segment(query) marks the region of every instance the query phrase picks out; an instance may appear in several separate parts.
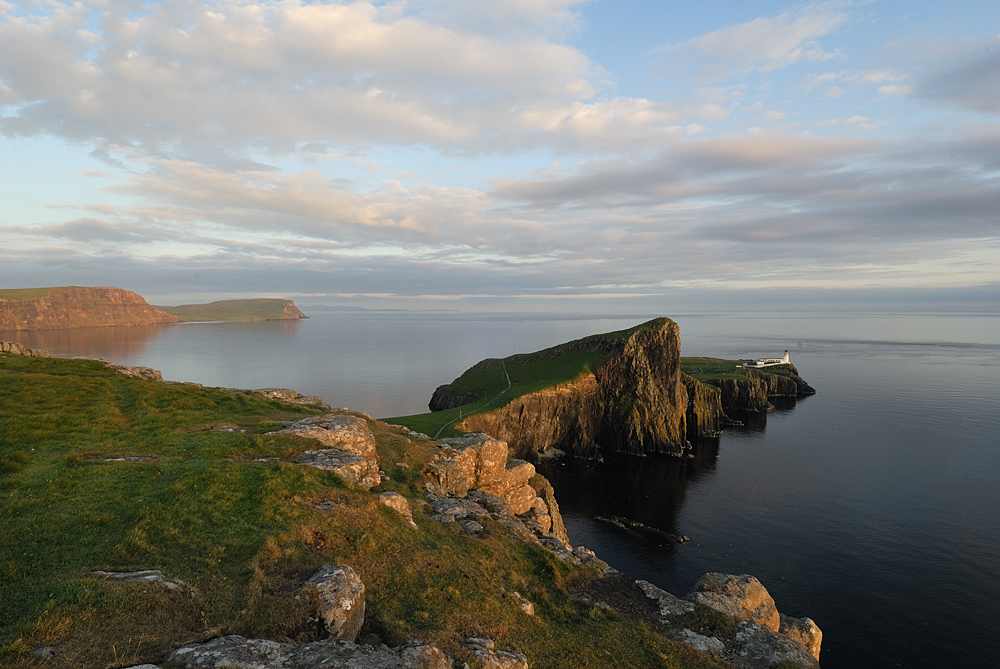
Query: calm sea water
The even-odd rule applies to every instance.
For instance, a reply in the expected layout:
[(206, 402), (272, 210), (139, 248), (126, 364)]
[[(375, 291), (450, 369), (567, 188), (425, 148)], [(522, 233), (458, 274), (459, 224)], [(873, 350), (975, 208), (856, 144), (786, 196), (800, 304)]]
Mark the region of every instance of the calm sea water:
[[(794, 364), (819, 393), (699, 445), (695, 459), (609, 457), (604, 464), (562, 460), (543, 469), (555, 485), (573, 543), (587, 545), (616, 567), (682, 595), (705, 570), (755, 574), (766, 585), (784, 614), (812, 617), (825, 632), (822, 660), (824, 668), (996, 666), (995, 622), (1000, 616), (1000, 317), (989, 315), (753, 315), (679, 315), (684, 354), (747, 358), (790, 351)], [(234, 387), (286, 386), (380, 417), (423, 412), (432, 391), (482, 358), (534, 350), (580, 336), (634, 325), (648, 316), (559, 319), (510, 315), (479, 316), (354, 313), (322, 315), (298, 323), (201, 324), (0, 334), (59, 355), (86, 355), (160, 368), (168, 379)], [(688, 535), (692, 540), (679, 546), (656, 532), (626, 532), (595, 517), (611, 514), (641, 521), (651, 528)]]

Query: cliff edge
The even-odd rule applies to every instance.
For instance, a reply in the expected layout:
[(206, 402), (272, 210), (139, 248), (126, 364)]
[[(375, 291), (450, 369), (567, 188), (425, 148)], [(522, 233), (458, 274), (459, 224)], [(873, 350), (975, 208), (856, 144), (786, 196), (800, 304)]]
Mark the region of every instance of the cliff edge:
[(81, 287), (71, 286), (50, 288), (0, 291), (0, 330), (13, 331), (103, 326), (146, 325), (181, 322), (181, 318), (164, 312), (150, 305), (138, 293), (114, 287)]

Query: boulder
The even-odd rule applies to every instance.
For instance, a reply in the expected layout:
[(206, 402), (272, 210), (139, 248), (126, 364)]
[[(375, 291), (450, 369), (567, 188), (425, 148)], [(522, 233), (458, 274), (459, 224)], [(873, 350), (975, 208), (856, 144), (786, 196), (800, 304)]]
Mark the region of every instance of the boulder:
[(778, 665), (789, 668), (798, 667), (805, 669), (818, 669), (819, 665), (816, 659), (802, 644), (792, 640), (754, 621), (739, 622), (739, 630), (736, 636), (735, 646), (730, 652), (741, 665), (752, 667), (773, 667)]
[(139, 379), (158, 381), (163, 381), (162, 373), (158, 370), (143, 366), (135, 366), (109, 365), (113, 369), (124, 375)]
[(220, 667), (230, 669), (452, 669), (452, 660), (435, 646), (415, 641), (390, 649), (385, 646), (371, 647), (330, 639), (304, 644), (286, 644), (268, 640), (250, 639), (234, 635), (217, 638), (204, 643), (184, 646), (168, 654), (164, 661), (188, 669), (214, 669)]
[(822, 632), (815, 622), (808, 617), (796, 618), (780, 614), (780, 622), (779, 633), (790, 639), (803, 645), (818, 662), (819, 659), (822, 640)]
[(408, 499), (399, 493), (393, 492), (383, 492), (378, 495), (378, 499), (381, 503), (395, 511), (403, 517), (412, 528), (418, 528), (413, 520), (411, 507)]
[(296, 462), (335, 473), (349, 484), (359, 486), (367, 489), (377, 486), (382, 482), (377, 465), (366, 459), (352, 452), (334, 449), (319, 449), (305, 452), (295, 457)]
[(354, 642), (357, 637), (364, 622), (365, 606), (365, 586), (351, 567), (327, 565), (318, 570), (306, 583), (306, 587), (314, 590), (318, 598), (319, 607), (318, 614), (332, 638)]
[(751, 620), (761, 624), (776, 632), (780, 629), (780, 619), (774, 601), (758, 579), (750, 575), (733, 575), (717, 573), (706, 573), (695, 585), (693, 591), (686, 596), (688, 600), (702, 604), (732, 617), (737, 621)]
[(356, 416), (339, 414), (327, 414), (320, 416), (314, 416), (299, 420), (275, 433), (281, 435), (298, 436), (314, 439), (326, 448), (351, 452), (373, 463), (377, 472), (378, 462), (375, 440), (365, 420)]
[(507, 651), (495, 650), (495, 644), (489, 639), (476, 637), (469, 640), (461, 646), (470, 652), (473, 660), (469, 663), (470, 669), (528, 669), (529, 666), (525, 655)]

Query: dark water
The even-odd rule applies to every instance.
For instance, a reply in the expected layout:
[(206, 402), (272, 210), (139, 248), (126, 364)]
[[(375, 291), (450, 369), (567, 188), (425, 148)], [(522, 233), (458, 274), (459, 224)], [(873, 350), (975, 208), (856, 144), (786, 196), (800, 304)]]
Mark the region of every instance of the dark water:
[[(755, 574), (765, 583), (783, 613), (813, 618), (824, 631), (823, 667), (995, 667), (994, 628), (1000, 612), (1000, 320), (993, 316), (758, 315), (679, 315), (684, 354), (750, 357), (790, 350), (794, 364), (819, 393), (699, 445), (696, 459), (610, 458), (603, 464), (567, 461), (547, 465), (574, 544), (586, 544), (614, 566), (682, 595), (705, 570)], [(163, 369), (166, 378), (237, 387), (287, 386), (380, 416), (421, 412), (433, 389), (483, 357), (533, 350), (590, 333), (617, 329), (641, 321), (642, 317), (560, 319), (369, 314), (319, 317), (298, 323), (217, 324), (0, 334), (62, 355), (91, 355)], [(622, 516), (692, 540), (679, 546), (657, 532), (627, 532), (593, 517), (603, 514)]]

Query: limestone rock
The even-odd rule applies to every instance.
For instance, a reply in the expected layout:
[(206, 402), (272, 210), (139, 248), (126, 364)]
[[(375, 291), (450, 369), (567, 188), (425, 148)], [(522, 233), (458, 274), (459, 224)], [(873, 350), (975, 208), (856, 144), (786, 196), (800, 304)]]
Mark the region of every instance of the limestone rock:
[(520, 515), (529, 511), (536, 497), (535, 489), (528, 485), (523, 485), (507, 493), (503, 497), (508, 504), (512, 513), (516, 515)]
[(375, 648), (333, 639), (303, 644), (285, 644), (267, 640), (249, 639), (238, 636), (224, 636), (204, 643), (185, 646), (167, 654), (165, 661), (190, 669), (320, 669), (452, 669), (451, 659), (435, 646), (419, 642), (410, 642), (392, 649), (382, 646)]
[(716, 573), (706, 573), (695, 585), (693, 590), (686, 598), (731, 616), (737, 621), (755, 621), (777, 632), (780, 626), (780, 620), (774, 601), (758, 579), (750, 575), (732, 575)]
[(159, 381), (163, 381), (162, 372), (148, 367), (140, 366), (132, 366), (110, 365), (111, 368), (127, 376), (140, 379)]
[(413, 520), (411, 507), (408, 499), (399, 493), (393, 492), (383, 492), (378, 495), (378, 500), (383, 504), (400, 514), (412, 528), (416, 529), (418, 527)]
[(510, 593), (510, 597), (521, 609), (526, 615), (534, 616), (534, 608), (532, 603), (521, 595), (519, 592), (514, 591)]
[(109, 580), (140, 583), (155, 583), (160, 584), (169, 589), (174, 590), (188, 587), (181, 579), (167, 579), (160, 570), (141, 570), (132, 572), (119, 572), (97, 571), (88, 572), (91, 575), (105, 580)]
[(477, 638), (468, 639), (467, 643), (461, 645), (472, 654), (472, 661), (469, 669), (528, 669), (529, 666), (525, 655), (518, 653), (500, 650), (495, 650), (495, 646), (491, 639)]
[(465, 497), (476, 484), (477, 453), (471, 448), (456, 449), (446, 445), (438, 454), (427, 473), (428, 489), (439, 496), (444, 497), (451, 495), (458, 497)]
[(720, 658), (725, 656), (726, 650), (724, 643), (716, 637), (710, 637), (696, 633), (688, 629), (682, 629), (678, 636), (678, 640), (701, 652), (706, 653), (714, 657)]
[(375, 464), (377, 473), (378, 461), (374, 437), (367, 425), (366, 421), (356, 416), (339, 414), (324, 414), (326, 415), (309, 417), (295, 422), (275, 433), (281, 435), (299, 436), (315, 439), (326, 448), (337, 449), (351, 452)]
[(674, 616), (681, 616), (694, 610), (694, 604), (688, 601), (682, 600), (650, 583), (643, 580), (636, 580), (635, 582), (648, 598), (655, 600), (659, 607), (659, 612), (661, 617), (667, 619)]
[(819, 665), (817, 661), (803, 645), (773, 631), (767, 627), (751, 620), (740, 622), (732, 654), (736, 663), (751, 667), (794, 666), (811, 669), (818, 669)]
[(468, 499), (444, 498), (428, 493), (428, 499), (435, 514), (432, 518), (441, 522), (450, 522), (472, 516), (488, 516), (489, 512), (473, 500)]
[(276, 399), (296, 404), (305, 405), (319, 405), (328, 411), (330, 408), (323, 400), (321, 396), (304, 396), (300, 393), (291, 389), (279, 388), (264, 388), (252, 391), (253, 393), (261, 395), (269, 399)]
[(14, 355), (18, 355), (30, 357), (34, 357), (47, 358), (52, 357), (48, 351), (37, 349), (30, 349), (17, 342), (0, 341), (0, 353), (8, 353)]
[(355, 485), (368, 489), (379, 485), (381, 481), (377, 465), (362, 457), (348, 451), (333, 449), (319, 449), (305, 452), (295, 457), (296, 462), (335, 473), (351, 485)]
[(524, 514), (525, 518), (523, 522), (537, 532), (543, 534), (548, 534), (552, 525), (552, 519), (548, 512), (548, 507), (544, 500), (540, 497), (536, 497), (532, 504), (531, 508)]
[(822, 640), (822, 632), (815, 622), (808, 617), (796, 618), (780, 614), (780, 622), (779, 633), (786, 637), (803, 645), (818, 662), (819, 659)]
[(306, 583), (306, 587), (316, 590), (319, 602), (319, 609), (318, 613), (331, 637), (353, 642), (357, 637), (364, 622), (365, 606), (365, 586), (350, 566), (333, 566), (327, 565), (318, 570)]
[(535, 487), (537, 495), (545, 501), (551, 521), (551, 527), (548, 532), (557, 539), (564, 543), (568, 543), (568, 538), (565, 526), (553, 488), (550, 482), (543, 477), (537, 477), (532, 480), (533, 487)]
[(476, 488), (493, 495), (505, 497), (512, 491), (526, 485), (535, 474), (535, 469), (533, 465), (525, 461), (514, 459), (508, 459), (498, 477), (495, 478), (493, 483), (488, 484), (477, 482)]

